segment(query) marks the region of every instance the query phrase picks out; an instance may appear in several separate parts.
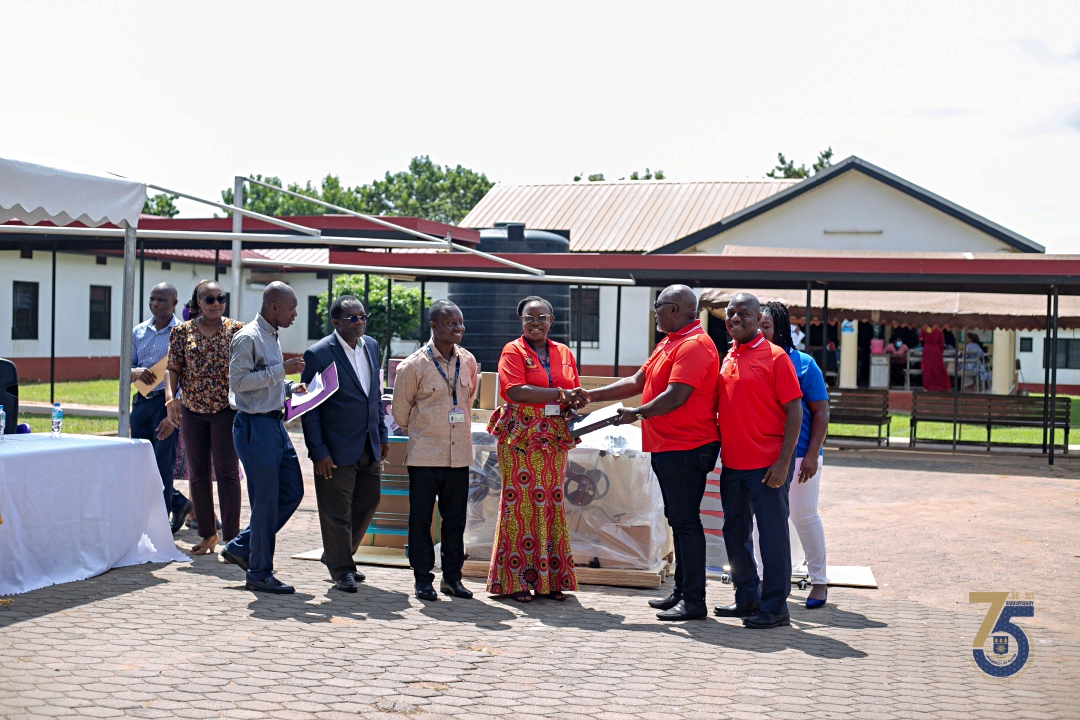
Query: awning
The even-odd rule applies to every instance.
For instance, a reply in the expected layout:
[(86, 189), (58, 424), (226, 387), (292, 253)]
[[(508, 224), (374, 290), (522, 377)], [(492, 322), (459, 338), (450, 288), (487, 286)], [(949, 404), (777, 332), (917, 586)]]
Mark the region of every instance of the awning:
[(109, 223), (119, 226), (137, 227), (140, 213), (146, 200), (146, 187), (142, 183), (71, 172), (15, 160), (0, 158), (0, 223), (15, 219), (31, 225), (46, 221), (63, 226), (77, 221), (93, 228)]

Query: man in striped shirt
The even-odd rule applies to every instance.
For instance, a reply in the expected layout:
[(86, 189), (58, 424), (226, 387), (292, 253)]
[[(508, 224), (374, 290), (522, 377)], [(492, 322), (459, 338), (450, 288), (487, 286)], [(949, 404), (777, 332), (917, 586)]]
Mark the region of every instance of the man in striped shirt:
[(145, 397), (138, 393), (134, 397), (130, 418), (131, 437), (150, 441), (153, 447), (163, 485), (166, 511), (171, 513), (171, 527), (174, 534), (179, 531), (188, 512), (192, 511), (192, 503), (173, 486), (177, 439), (176, 426), (169, 420), (165, 406), (163, 375), (157, 376), (150, 369), (167, 355), (171, 330), (178, 323), (174, 313), (177, 302), (177, 288), (164, 281), (151, 289), (149, 307), (152, 317), (136, 326), (132, 332), (131, 381), (141, 381), (147, 384), (156, 383), (155, 387)]

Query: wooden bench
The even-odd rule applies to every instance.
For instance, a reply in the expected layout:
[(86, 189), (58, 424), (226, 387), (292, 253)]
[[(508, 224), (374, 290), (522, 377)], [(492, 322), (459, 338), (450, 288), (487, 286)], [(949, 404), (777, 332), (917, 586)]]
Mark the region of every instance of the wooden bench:
[[(1043, 397), (978, 394), (955, 394), (944, 392), (914, 392), (912, 396), (912, 412), (910, 424), (910, 444), (913, 448), (919, 440), (917, 433), (918, 423), (932, 422), (980, 426), (986, 429), (985, 447), (988, 451), (992, 448), (991, 432), (994, 427), (1043, 427)], [(1050, 412), (1050, 426), (1053, 430), (1064, 429), (1064, 453), (1068, 452), (1071, 404), (1070, 397), (1058, 397)], [(944, 442), (960, 444), (961, 440), (936, 440), (924, 438), (920, 442)], [(1016, 443), (997, 443), (1001, 445), (1023, 445)]]
[[(866, 389), (846, 388), (829, 390), (830, 423), (876, 426), (878, 430), (877, 443), (880, 447), (882, 439), (881, 428), (885, 427), (885, 444), (889, 447), (889, 429), (891, 425), (891, 416), (889, 412), (889, 395), (887, 389)], [(831, 431), (828, 437), (859, 437), (853, 436), (834, 435)]]

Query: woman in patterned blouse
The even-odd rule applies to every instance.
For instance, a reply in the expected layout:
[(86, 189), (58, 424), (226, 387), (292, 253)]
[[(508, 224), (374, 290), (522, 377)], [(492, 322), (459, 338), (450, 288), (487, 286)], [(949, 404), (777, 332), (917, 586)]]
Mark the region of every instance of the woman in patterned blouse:
[[(219, 539), (227, 542), (239, 533), (241, 498), (238, 458), (233, 445), (231, 426), (235, 415), (229, 404), (229, 368), (231, 339), (244, 323), (223, 317), (227, 298), (221, 284), (204, 279), (196, 287), (189, 305), (192, 320), (176, 325), (171, 333), (165, 385), (166, 402), (170, 419), (179, 424), (191, 473), (190, 492), (202, 541), (191, 549), (193, 555), (212, 553)], [(211, 476), (211, 458), (217, 479), (223, 539), (217, 536)], [(181, 392), (177, 398), (178, 385)]]

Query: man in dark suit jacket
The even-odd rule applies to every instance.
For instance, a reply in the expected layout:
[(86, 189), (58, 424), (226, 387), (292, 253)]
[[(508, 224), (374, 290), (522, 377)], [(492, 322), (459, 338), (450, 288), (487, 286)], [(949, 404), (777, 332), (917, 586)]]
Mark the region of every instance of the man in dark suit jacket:
[(338, 590), (356, 593), (356, 582), (366, 579), (356, 568), (353, 557), (373, 517), (380, 500), (381, 462), (389, 450), (384, 406), (381, 397), (378, 347), (375, 340), (364, 335), (368, 318), (363, 305), (356, 297), (346, 295), (336, 298), (329, 309), (335, 332), (316, 343), (305, 352), (302, 382), (309, 383), (317, 374), (336, 362), (339, 389), (320, 405), (301, 417), (305, 440), (315, 473), (315, 485), (323, 547), (323, 559)]

